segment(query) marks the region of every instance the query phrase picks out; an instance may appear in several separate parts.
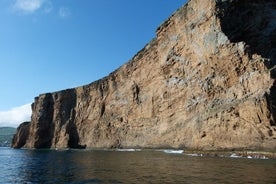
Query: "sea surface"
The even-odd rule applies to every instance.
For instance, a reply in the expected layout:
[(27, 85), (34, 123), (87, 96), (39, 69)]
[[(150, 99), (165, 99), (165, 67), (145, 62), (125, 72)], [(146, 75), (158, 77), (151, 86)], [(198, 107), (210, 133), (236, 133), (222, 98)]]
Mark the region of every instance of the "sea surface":
[(25, 184), (41, 183), (45, 184), (52, 183), (71, 183), (78, 184), (99, 183), (122, 184), (120, 183), (133, 184), (153, 183), (160, 184), (170, 183), (179, 184), (215, 184), (220, 183), (239, 184), (251, 183), (276, 184), (276, 159), (270, 159), (228, 158), (212, 157), (206, 157), (198, 155), (185, 155), (182, 151), (162, 150), (136, 150), (132, 149), (124, 150), (23, 150), (25, 149), (17, 150), (9, 148), (0, 148), (0, 184), (16, 183)]

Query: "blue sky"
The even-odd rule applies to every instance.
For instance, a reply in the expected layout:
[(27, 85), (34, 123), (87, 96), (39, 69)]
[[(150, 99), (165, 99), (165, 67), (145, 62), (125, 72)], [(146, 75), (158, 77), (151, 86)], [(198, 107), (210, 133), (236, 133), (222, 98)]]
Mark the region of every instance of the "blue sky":
[[(187, 1), (183, 0), (112, 0), (0, 0), (0, 68), (1, 72), (0, 83), (1, 87), (0, 94), (0, 126), (8, 125), (8, 123), (13, 123), (13, 126), (17, 125), (21, 119), (28, 119), (30, 115), (30, 103), (32, 103), (34, 97), (42, 93), (51, 92), (87, 84), (105, 76), (129, 60), (154, 37), (156, 28), (172, 14), (175, 10), (183, 5)], [(25, 117), (20, 119), (18, 116)]]

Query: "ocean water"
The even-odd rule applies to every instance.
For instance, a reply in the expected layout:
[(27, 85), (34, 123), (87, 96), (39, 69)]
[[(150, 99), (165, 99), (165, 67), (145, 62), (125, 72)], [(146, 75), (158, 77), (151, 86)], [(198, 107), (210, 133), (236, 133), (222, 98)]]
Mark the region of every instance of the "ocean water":
[(213, 184), (220, 183), (239, 184), (251, 183), (276, 184), (276, 159), (270, 159), (227, 158), (211, 157), (203, 157), (196, 155), (184, 155), (182, 151), (168, 150), (136, 150), (132, 149), (126, 150), (66, 150), (16, 150), (8, 148), (0, 148), (0, 184), (16, 183), (25, 184), (42, 183), (46, 184), (51, 183), (71, 183), (75, 184), (102, 183), (119, 184), (123, 183), (130, 184), (141, 184), (145, 183), (160, 184), (170, 183), (179, 184)]

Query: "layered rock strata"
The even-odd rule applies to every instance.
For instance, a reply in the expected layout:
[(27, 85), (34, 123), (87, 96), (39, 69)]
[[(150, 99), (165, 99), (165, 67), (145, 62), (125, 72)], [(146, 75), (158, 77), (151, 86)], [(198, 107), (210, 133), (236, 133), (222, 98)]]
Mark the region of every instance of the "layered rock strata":
[(276, 49), (276, 2), (272, 0), (191, 0), (178, 10), (156, 30), (157, 36), (140, 51), (127, 63), (104, 78), (84, 86), (52, 93), (43, 94), (36, 98), (32, 106), (32, 117), (26, 141), (21, 140), (25, 138), (20, 136), (20, 128), (12, 147), (39, 148), (127, 148), (131, 147), (154, 148), (182, 148), (211, 150), (228, 149), (243, 149), (276, 150), (276, 88), (275, 79)]

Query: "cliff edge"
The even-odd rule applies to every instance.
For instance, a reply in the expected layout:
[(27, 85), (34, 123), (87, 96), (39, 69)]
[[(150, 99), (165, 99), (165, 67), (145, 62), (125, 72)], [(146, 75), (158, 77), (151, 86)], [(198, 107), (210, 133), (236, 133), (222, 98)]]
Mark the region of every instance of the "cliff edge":
[(276, 150), (276, 85), (275, 81), (276, 51), (276, 0), (191, 0), (179, 9), (166, 21), (156, 31), (157, 36), (140, 51), (127, 63), (106, 77), (85, 86), (52, 93), (43, 94), (37, 97), (32, 105), (32, 119), (29, 125), (21, 126), (25, 130), (19, 129), (12, 147), (39, 148), (126, 148), (130, 147), (155, 148), (181, 148), (210, 150), (233, 149)]

